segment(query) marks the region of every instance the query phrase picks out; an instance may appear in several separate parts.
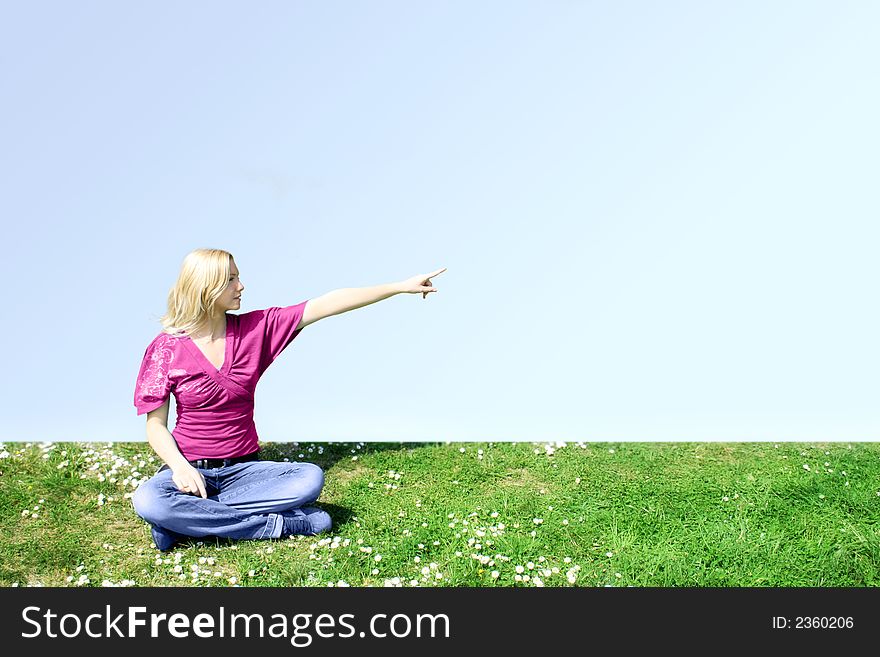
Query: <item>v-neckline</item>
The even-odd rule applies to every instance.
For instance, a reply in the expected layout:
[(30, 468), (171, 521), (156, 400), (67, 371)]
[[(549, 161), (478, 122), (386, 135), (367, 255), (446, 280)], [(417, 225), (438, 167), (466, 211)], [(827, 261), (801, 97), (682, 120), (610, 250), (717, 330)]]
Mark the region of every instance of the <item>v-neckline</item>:
[(232, 326), (233, 322), (231, 317), (227, 312), (226, 317), (226, 328), (225, 341), (224, 358), (223, 362), (219, 368), (214, 365), (206, 356), (199, 345), (190, 337), (186, 336), (195, 348), (198, 357), (215, 372), (219, 373), (227, 369), (231, 361), (233, 330)]

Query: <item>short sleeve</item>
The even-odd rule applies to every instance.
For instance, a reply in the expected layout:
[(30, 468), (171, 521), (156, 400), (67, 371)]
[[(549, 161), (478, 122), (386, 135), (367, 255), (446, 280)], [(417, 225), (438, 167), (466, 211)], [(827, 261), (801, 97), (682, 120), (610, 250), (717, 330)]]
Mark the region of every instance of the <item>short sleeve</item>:
[(274, 307), (266, 309), (264, 316), (264, 340), (261, 363), (261, 371), (265, 370), (298, 335), (302, 329), (297, 327), (302, 319), (307, 301), (294, 305), (285, 307)]
[(139, 415), (155, 410), (164, 404), (168, 400), (171, 386), (169, 376), (170, 367), (174, 354), (166, 338), (159, 336), (146, 349), (137, 379), (134, 396), (134, 404)]

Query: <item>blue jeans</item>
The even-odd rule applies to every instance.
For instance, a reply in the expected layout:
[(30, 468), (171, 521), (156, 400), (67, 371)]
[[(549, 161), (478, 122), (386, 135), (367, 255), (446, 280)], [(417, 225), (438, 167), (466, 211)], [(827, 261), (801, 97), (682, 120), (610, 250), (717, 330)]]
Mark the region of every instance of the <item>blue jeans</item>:
[(198, 469), (205, 478), (207, 498), (180, 491), (172, 480), (172, 470), (165, 468), (138, 487), (131, 500), (138, 515), (151, 524), (190, 537), (218, 536), (233, 539), (267, 539), (280, 537), (283, 524), (282, 513), (314, 502), (320, 494), (324, 481), (324, 474), (319, 466), (309, 463), (261, 461), (252, 461), (216, 468)]

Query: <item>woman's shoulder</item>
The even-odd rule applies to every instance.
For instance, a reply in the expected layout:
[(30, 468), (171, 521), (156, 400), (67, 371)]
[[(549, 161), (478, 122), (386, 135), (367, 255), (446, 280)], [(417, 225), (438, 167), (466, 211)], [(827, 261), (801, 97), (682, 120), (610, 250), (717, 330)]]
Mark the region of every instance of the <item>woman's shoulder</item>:
[(270, 321), (278, 316), (290, 314), (296, 314), (297, 311), (302, 312), (308, 300), (296, 304), (286, 305), (278, 305), (270, 306), (235, 315), (229, 313), (226, 315), (235, 319), (239, 326), (247, 327)]
[(265, 321), (266, 314), (268, 309), (263, 308), (253, 310), (243, 313), (235, 314), (227, 313), (228, 321), (234, 322), (234, 326), (243, 332), (248, 332), (256, 326)]
[(185, 333), (170, 334), (166, 332), (162, 331), (152, 339), (148, 346), (148, 348), (172, 347), (179, 343), (181, 338), (185, 337)]

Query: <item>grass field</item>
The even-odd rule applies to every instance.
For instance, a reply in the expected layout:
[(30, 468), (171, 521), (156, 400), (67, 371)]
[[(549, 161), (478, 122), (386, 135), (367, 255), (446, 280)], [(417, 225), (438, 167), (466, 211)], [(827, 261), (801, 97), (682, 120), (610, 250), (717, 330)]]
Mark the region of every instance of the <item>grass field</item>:
[(146, 443), (7, 443), (0, 446), (0, 586), (535, 586), (784, 587), (875, 586), (880, 584), (880, 443), (628, 443), (264, 444), (264, 458), (312, 461), (326, 469), (326, 485), (319, 503), (334, 519), (334, 530), (326, 536), (238, 542), (210, 538), (185, 542), (166, 554), (154, 549), (147, 525), (134, 514), (130, 498), (138, 483), (152, 475), (160, 464)]

